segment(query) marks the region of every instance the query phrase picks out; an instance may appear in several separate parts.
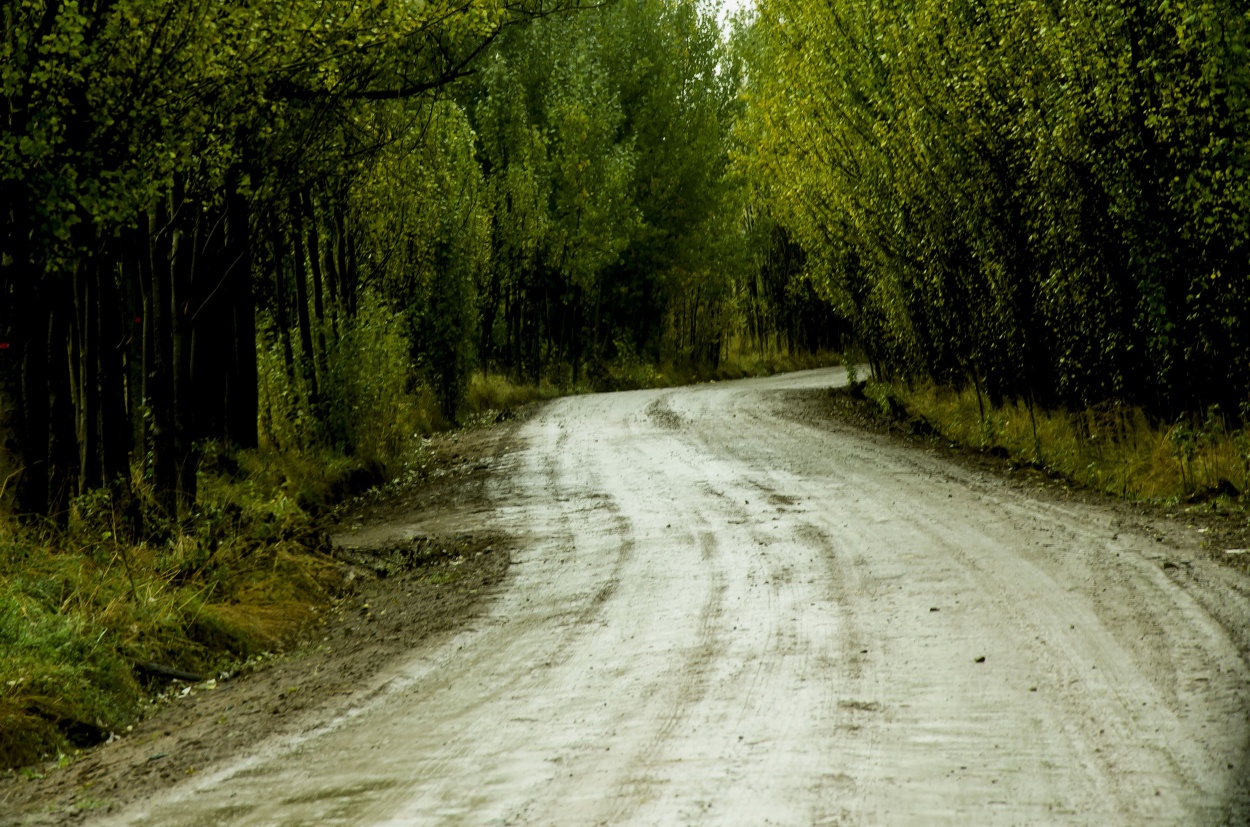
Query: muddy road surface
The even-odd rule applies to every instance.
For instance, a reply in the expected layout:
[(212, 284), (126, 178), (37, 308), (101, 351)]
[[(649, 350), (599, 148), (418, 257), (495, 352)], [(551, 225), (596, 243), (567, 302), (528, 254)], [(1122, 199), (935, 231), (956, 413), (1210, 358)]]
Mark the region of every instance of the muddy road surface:
[[(796, 390), (842, 383), (840, 369), (681, 389), (578, 397), (550, 403), (518, 432), (520, 445), (494, 479), (489, 512), (465, 516), (465, 530), (503, 531), (520, 541), (510, 574), (476, 620), (394, 666), (383, 683), (345, 713), (296, 736), (286, 735), (102, 822), (121, 825), (1037, 825), (1249, 824), (1250, 583), (1179, 540), (1127, 523), (1117, 511), (1050, 498), (909, 445), (796, 414)], [(408, 524), (375, 528), (399, 536), (425, 531), (417, 513)]]

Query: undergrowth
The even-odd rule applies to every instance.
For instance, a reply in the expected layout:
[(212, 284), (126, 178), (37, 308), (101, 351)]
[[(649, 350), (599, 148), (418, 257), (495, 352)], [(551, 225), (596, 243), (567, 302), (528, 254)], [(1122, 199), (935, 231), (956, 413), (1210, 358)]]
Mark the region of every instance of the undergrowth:
[(324, 554), (325, 538), (308, 514), (280, 493), (268, 499), (221, 500), (221, 489), (206, 475), (206, 496), (197, 513), (170, 538), (126, 539), (109, 497), (96, 494), (76, 501), (68, 528), (36, 528), (6, 520), (0, 524), (0, 678), (0, 765), (11, 767), (32, 763), (67, 749), (95, 744), (136, 720), (142, 698), (160, 685), (152, 682), (151, 664), (206, 676), (236, 668), (253, 654), (283, 647), (340, 587), (338, 567)]
[(343, 588), (340, 564), (330, 556), (324, 521), (334, 504), (404, 472), (420, 455), (421, 438), (446, 425), (430, 392), (412, 383), (401, 319), (378, 305), (365, 305), (354, 321), (342, 325), (316, 375), (286, 362), (280, 340), (259, 352), (260, 447), (246, 452), (212, 444), (200, 445), (197, 502), (192, 512), (175, 517), (160, 512), (141, 466), (131, 480), (75, 499), (66, 525), (35, 525), (0, 516), (0, 767), (22, 766), (101, 741), (137, 720), (146, 700), (166, 686), (170, 670), (207, 677), (239, 668), (252, 658), (287, 647)]
[(887, 414), (918, 418), (948, 441), (1048, 470), (1089, 487), (1129, 499), (1174, 503), (1216, 500), (1225, 503), (1236, 502), (1250, 487), (1250, 427), (1234, 427), (1216, 406), (1200, 417), (1184, 417), (1172, 422), (1154, 422), (1136, 407), (1108, 404), (1081, 411), (1044, 410), (1013, 400), (994, 407), (972, 387), (957, 391), (931, 384), (869, 383), (865, 390)]
[(769, 375), (841, 364), (842, 356), (832, 350), (813, 353), (792, 353), (781, 351), (761, 353), (751, 350), (731, 352), (716, 365), (671, 361), (658, 366), (635, 354), (631, 349), (620, 347), (617, 358), (606, 364), (597, 376), (572, 382), (570, 370), (556, 371), (559, 381), (544, 380), (535, 384), (492, 373), (477, 373), (470, 380), (463, 409), (470, 417), (510, 411), (528, 403), (581, 393), (674, 387), (700, 382), (728, 380)]
[(575, 391), (571, 387), (555, 385), (549, 382), (535, 383), (516, 382), (500, 373), (474, 373), (469, 381), (463, 406), (464, 411), (470, 418), (493, 412), (511, 411), (530, 403), (555, 398)]
[(607, 365), (605, 375), (596, 386), (595, 390), (623, 390), (680, 386), (698, 382), (729, 380), (754, 377), (841, 364), (841, 354), (831, 351), (793, 353), (785, 351), (758, 352), (754, 350), (735, 351), (725, 355), (716, 365), (694, 362), (671, 361), (661, 366), (653, 365), (627, 351)]

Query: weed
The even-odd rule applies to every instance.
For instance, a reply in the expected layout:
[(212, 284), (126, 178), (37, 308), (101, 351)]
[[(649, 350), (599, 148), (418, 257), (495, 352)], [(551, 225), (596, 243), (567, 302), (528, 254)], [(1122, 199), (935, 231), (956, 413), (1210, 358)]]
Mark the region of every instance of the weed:
[(1250, 429), (1229, 427), (1221, 411), (1213, 406), (1201, 420), (1183, 418), (1170, 424), (1153, 422), (1139, 409), (1109, 403), (1078, 412), (1033, 409), (1024, 401), (1007, 401), (994, 408), (979, 402), (974, 387), (958, 391), (929, 384), (910, 387), (902, 383), (878, 384), (871, 388), (873, 398), (891, 400), (900, 410), (886, 412), (922, 418), (948, 441), (1004, 456), (1021, 464), (1038, 465), (1093, 488), (1127, 498), (1168, 502), (1238, 499), (1250, 483)]
[(464, 404), (465, 412), (471, 416), (494, 412), (511, 411), (531, 402), (553, 398), (562, 394), (561, 388), (547, 382), (539, 385), (527, 384), (517, 384), (504, 376), (497, 374), (476, 373), (470, 378)]
[(338, 566), (322, 553), (326, 541), (309, 512), (297, 506), (276, 481), (278, 460), (254, 453), (229, 457), (230, 473), (201, 473), (201, 501), (196, 514), (166, 538), (127, 541), (117, 529), (119, 519), (106, 493), (97, 492), (76, 501), (68, 529), (57, 531), (22, 526), (12, 519), (0, 520), (0, 695), (0, 767), (24, 766), (65, 751), (69, 746), (86, 747), (124, 729), (141, 715), (142, 701), (153, 687), (138, 665), (155, 663), (194, 673), (211, 674), (258, 651), (283, 647), (340, 588)]

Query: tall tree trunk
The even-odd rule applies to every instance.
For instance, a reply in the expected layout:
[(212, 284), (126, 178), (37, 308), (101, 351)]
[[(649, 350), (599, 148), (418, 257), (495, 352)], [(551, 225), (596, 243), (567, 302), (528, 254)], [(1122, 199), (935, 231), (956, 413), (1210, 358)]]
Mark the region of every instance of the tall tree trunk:
[(175, 452), (175, 429), (173, 377), (174, 369), (171, 269), (180, 242), (179, 233), (170, 223), (168, 205), (163, 203), (149, 216), (149, 249), (146, 335), (150, 339), (145, 382), (146, 399), (151, 418), (152, 482), (156, 504), (171, 518), (177, 515), (178, 469)]
[(345, 214), (342, 219), (344, 242), (343, 248), (344, 256), (342, 264), (344, 305), (349, 318), (354, 317), (357, 311), (359, 275), (358, 264), (358, 252), (355, 238), (351, 231)]
[(210, 212), (194, 211), (191, 253), (190, 275), (179, 275), (176, 283), (185, 284), (176, 302), (177, 319), (183, 328), (184, 344), (190, 348), (177, 362), (186, 368), (188, 380), (179, 375), (176, 387), (180, 416), (191, 430), (186, 438), (193, 443), (220, 440), (226, 436), (227, 404), (226, 388), (233, 361), (232, 356), (231, 304), (233, 300), (233, 288), (225, 241), (225, 208)]
[(48, 469), (48, 514), (56, 523), (64, 525), (68, 520), (71, 499), (78, 490), (78, 474), (80, 459), (78, 451), (69, 346), (72, 320), (72, 300), (64, 294), (71, 285), (57, 284), (58, 290), (48, 316), (47, 345), (50, 357), (47, 384), (49, 430), (47, 447)]
[(310, 402), (314, 410), (319, 409), (320, 397), (315, 366), (309, 309), (306, 256), (301, 210), (296, 196), (292, 195), (291, 199), (292, 233), (294, 260), (295, 300), (301, 348), (300, 368), (309, 390)]
[(332, 334), (336, 340), (339, 335), (339, 312), (341, 308), (341, 287), (342, 277), (340, 267), (343, 251), (343, 242), (337, 215), (339, 208), (335, 205), (327, 209), (327, 227), (329, 234), (328, 242), (322, 249), (323, 262), (322, 266), (326, 279), (328, 312)]
[(118, 265), (112, 265), (108, 271), (97, 269), (99, 306), (97, 317), (98, 329), (98, 353), (100, 405), (100, 430), (102, 474), (106, 482), (113, 485), (115, 495), (120, 496), (126, 489), (132, 443), (132, 436), (128, 421), (126, 404), (128, 352), (132, 351), (132, 338), (126, 334), (127, 316), (118, 279)]
[[(48, 451), (50, 435), (49, 346), (50, 307), (43, 290), (15, 291), (15, 298), (32, 300), (28, 307), (39, 312), (22, 313), (15, 318), (16, 337), (22, 350), (21, 355), (20, 399), (24, 433), (20, 445), (24, 469), (21, 476), (18, 501), (20, 511), (27, 516), (45, 516), (49, 511), (49, 474)], [(35, 273), (30, 273), (31, 285), (37, 285), (39, 281)]]
[(99, 349), (99, 333), (100, 299), (98, 284), (99, 275), (96, 261), (85, 258), (79, 260), (73, 276), (75, 309), (74, 322), (71, 332), (71, 353), (70, 366), (75, 406), (76, 434), (79, 456), (79, 484), (81, 491), (99, 488), (104, 481), (100, 424), (100, 386), (109, 378), (100, 376)]
[(492, 369), (494, 358), (493, 338), (495, 322), (499, 312), (501, 277), (498, 265), (492, 265), (490, 278), (481, 312), (482, 316), (479, 334), (478, 361), (481, 368), (484, 372)]
[(231, 289), (228, 294), (231, 304), (230, 328), (231, 340), (229, 344), (230, 368), (226, 378), (226, 436), (237, 446), (254, 449), (258, 444), (258, 382), (256, 308), (253, 284), (253, 264), (250, 207), (247, 199), (234, 185), (227, 195), (225, 225), (225, 260)]
[(288, 286), (287, 275), (288, 254), (285, 237), (274, 214), (270, 212), (266, 221), (271, 256), (270, 261), (274, 280), (273, 307), (276, 323), (276, 330), (282, 349), (284, 374), (289, 383), (294, 381), (294, 356), (290, 333), (291, 327), (289, 306), (290, 290)]
[(204, 226), (202, 213), (192, 205), (186, 204), (181, 208), (192, 213), (187, 220), (187, 227), (174, 248), (170, 266), (173, 333), (172, 353), (173, 357), (174, 433), (175, 462), (177, 467), (177, 509), (179, 517), (187, 515), (195, 503), (197, 495), (198, 448), (195, 442), (195, 407), (196, 397), (192, 374), (192, 367), (194, 327), (192, 317), (195, 307), (193, 291)]
[(323, 276), (319, 234), (320, 226), (317, 219), (313, 197), (306, 193), (303, 197), (307, 230), (308, 258), (313, 288), (313, 299), (314, 317), (316, 321), (316, 341), (315, 362), (318, 373), (324, 379), (328, 371), (326, 352), (325, 321), (325, 310), (323, 292)]

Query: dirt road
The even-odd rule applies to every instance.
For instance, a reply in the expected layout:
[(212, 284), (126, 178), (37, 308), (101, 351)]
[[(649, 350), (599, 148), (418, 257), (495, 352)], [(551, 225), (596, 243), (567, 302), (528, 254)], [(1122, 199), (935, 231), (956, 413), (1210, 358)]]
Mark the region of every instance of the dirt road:
[[(474, 624), (400, 665), (348, 714), (297, 737), (286, 737), (106, 822), (131, 825), (619, 825), (1250, 824), (1250, 582), (1185, 548), (1125, 527), (1112, 511), (1055, 501), (887, 439), (787, 415), (789, 390), (843, 382), (840, 370), (681, 389), (570, 398), (550, 404), (519, 433), (522, 444), (494, 482), (494, 511), (467, 525), (521, 536), (510, 577)], [(410, 524), (377, 529), (399, 534), (425, 531), (417, 514)]]

